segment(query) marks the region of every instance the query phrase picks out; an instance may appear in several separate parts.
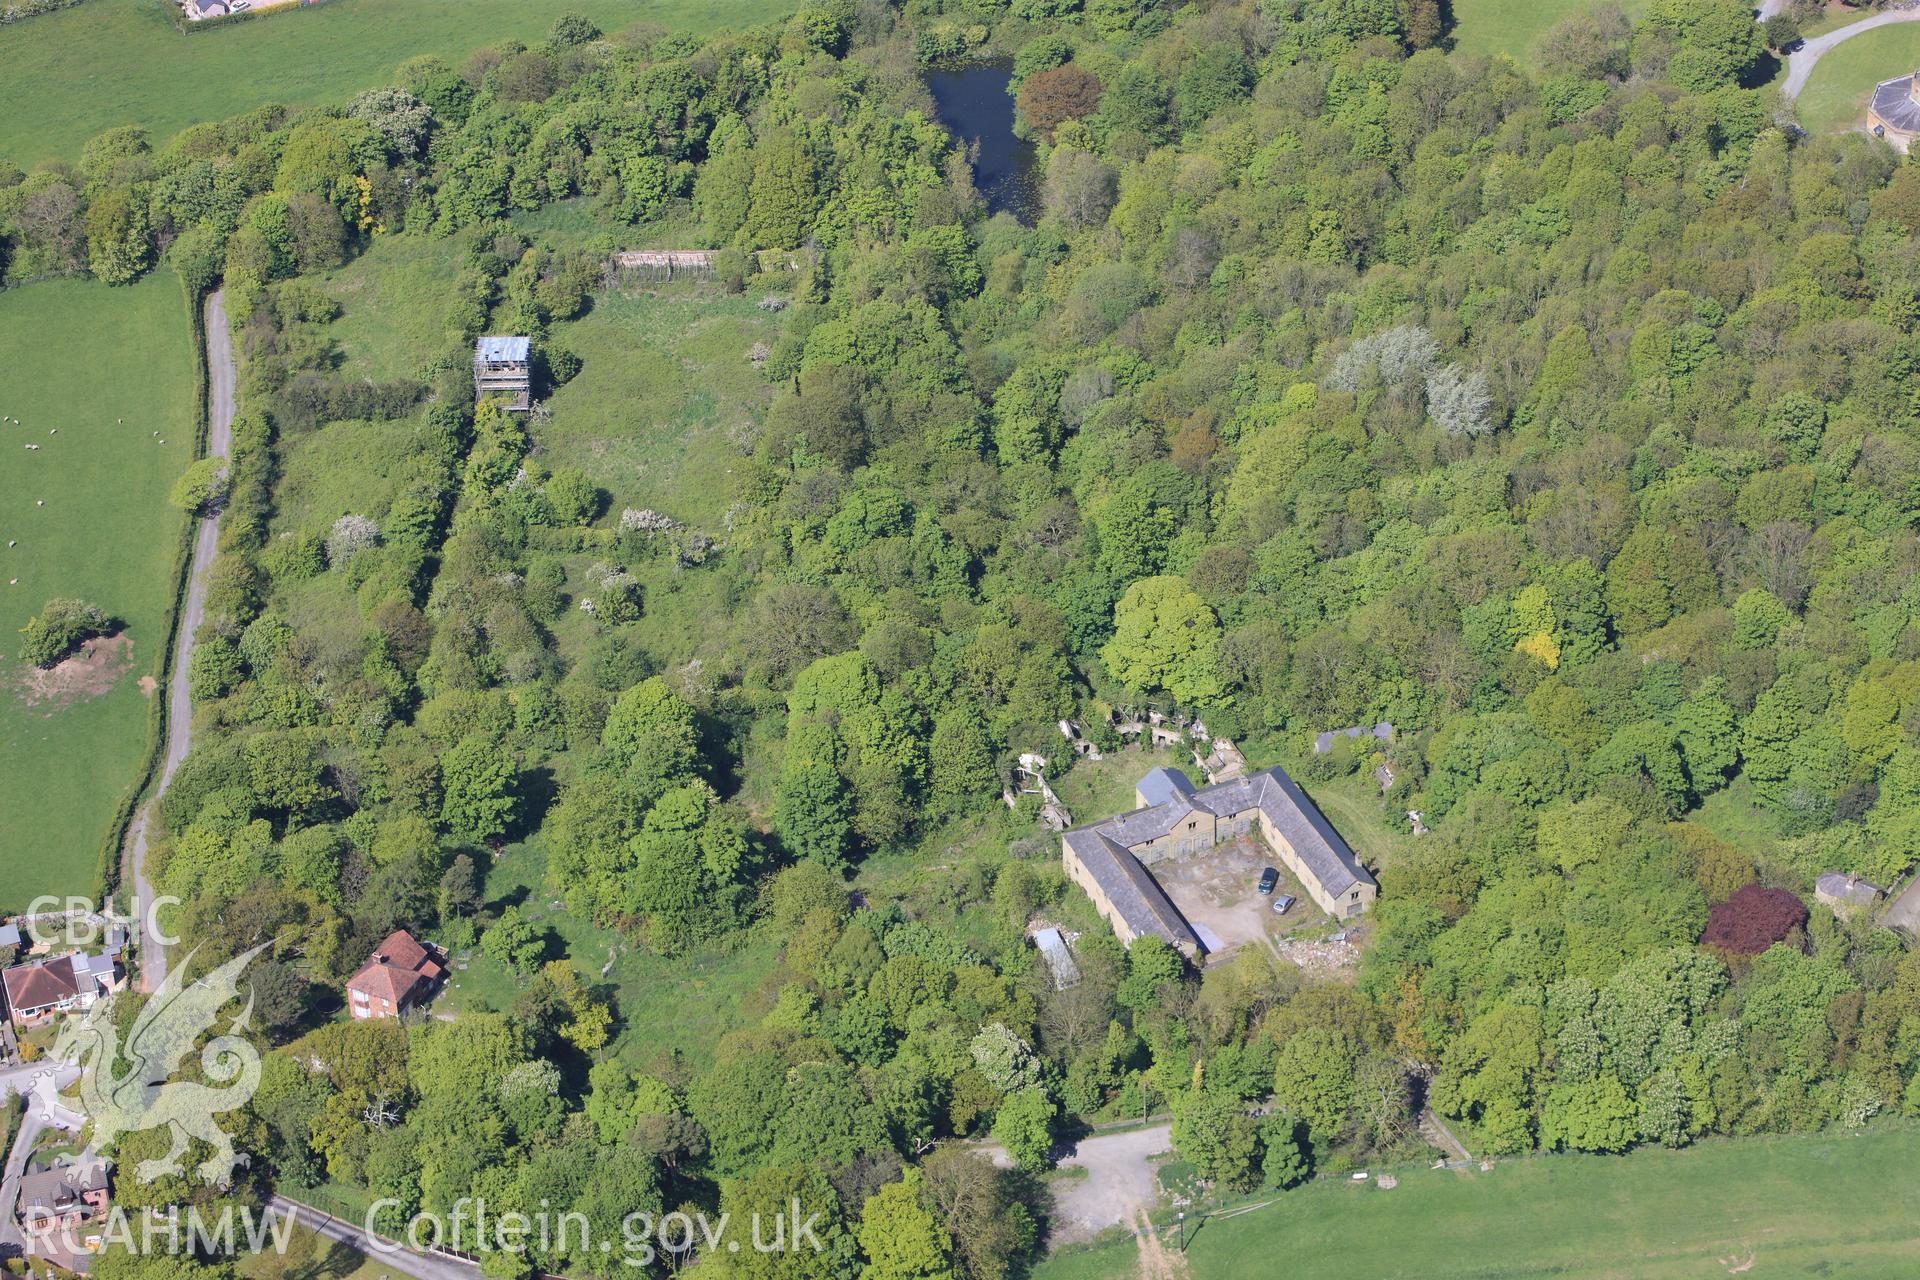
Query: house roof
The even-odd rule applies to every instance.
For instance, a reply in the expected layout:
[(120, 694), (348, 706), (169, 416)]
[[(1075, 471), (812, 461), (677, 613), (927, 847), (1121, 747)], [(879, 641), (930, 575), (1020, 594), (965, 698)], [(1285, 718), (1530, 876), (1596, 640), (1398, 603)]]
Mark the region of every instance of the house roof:
[(1859, 906), (1871, 905), (1884, 892), (1880, 887), (1857, 876), (1836, 872), (1827, 872), (1817, 876), (1816, 889), (1818, 894)]
[(1916, 103), (1910, 94), (1914, 77), (1909, 75), (1882, 82), (1876, 86), (1872, 96), (1871, 105), (1873, 112), (1891, 127), (1904, 133), (1920, 133), (1920, 103)]
[(1179, 797), (1191, 796), (1195, 789), (1193, 784), (1181, 769), (1170, 767), (1156, 767), (1141, 778), (1136, 789), (1140, 797), (1149, 805), (1159, 805)]
[(0, 946), (17, 946), (21, 940), (21, 934), (18, 926), (11, 924), (0, 924)]
[(422, 985), (438, 980), (443, 971), (433, 953), (406, 930), (400, 929), (391, 934), (376, 948), (367, 962), (347, 983), (348, 989), (362, 991), (371, 996), (385, 999), (397, 1006), (412, 998)]
[(476, 346), (476, 357), (481, 360), (493, 362), (525, 362), (528, 358), (530, 339), (525, 336), (484, 336), (478, 339)]
[(72, 956), (61, 956), (35, 961), (6, 970), (4, 974), (4, 984), (10, 1007), (18, 1013), (46, 1007), (74, 997), (79, 993), (80, 987)]
[(1103, 833), (1101, 825), (1064, 832), (1063, 840), (1102, 889), (1116, 913), (1136, 936), (1157, 935), (1176, 947), (1187, 947), (1198, 953), (1204, 949), (1197, 935), (1151, 875), (1127, 849)]
[(69, 1163), (26, 1175), (20, 1179), (19, 1210), (23, 1214), (31, 1210), (59, 1212), (69, 1208), (86, 1192), (105, 1190), (109, 1186), (107, 1165), (103, 1161), (94, 1160), (81, 1163)]

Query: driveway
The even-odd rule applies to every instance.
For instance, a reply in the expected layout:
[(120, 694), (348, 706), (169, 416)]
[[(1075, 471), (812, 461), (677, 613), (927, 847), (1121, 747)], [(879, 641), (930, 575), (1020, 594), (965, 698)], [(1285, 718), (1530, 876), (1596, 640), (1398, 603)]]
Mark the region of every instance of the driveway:
[[(167, 692), (167, 741), (158, 781), (152, 800), (137, 814), (128, 831), (129, 868), (135, 894), (134, 908), (140, 934), (139, 989), (152, 994), (165, 973), (165, 948), (156, 935), (152, 906), (155, 895), (145, 870), (149, 824), (172, 777), (191, 749), (192, 712), (189, 675), (197, 631), (204, 620), (210, 570), (218, 548), (218, 511), (200, 519), (193, 549), (187, 590), (177, 628)], [(207, 298), (204, 314), (208, 386), (208, 456), (230, 455), (236, 378), (222, 291), (216, 291)]]
[(1916, 875), (1904, 891), (1887, 906), (1879, 922), (1885, 927), (1902, 929), (1915, 939), (1920, 939), (1920, 873)]
[(23, 1255), (26, 1241), (18, 1226), (12, 1209), (18, 1202), (20, 1181), (29, 1158), (41, 1134), (50, 1126), (76, 1132), (85, 1118), (34, 1089), (36, 1078), (52, 1070), (55, 1093), (79, 1078), (79, 1069), (63, 1062), (44, 1061), (0, 1071), (0, 1099), (11, 1093), (20, 1093), (28, 1101), (0, 1178), (0, 1257), (15, 1257)]
[(1789, 54), (1787, 75), (1781, 90), (1786, 100), (1793, 101), (1805, 87), (1818, 60), (1837, 45), (1862, 33), (1889, 24), (1920, 20), (1920, 8), (1881, 12), (1818, 37), (1804, 41), (1800, 47)]

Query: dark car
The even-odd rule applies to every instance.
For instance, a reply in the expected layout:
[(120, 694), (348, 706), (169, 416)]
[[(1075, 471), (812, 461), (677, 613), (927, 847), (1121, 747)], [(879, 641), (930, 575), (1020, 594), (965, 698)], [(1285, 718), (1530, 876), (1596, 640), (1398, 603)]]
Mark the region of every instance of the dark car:
[(1267, 867), (1263, 871), (1258, 884), (1258, 893), (1264, 896), (1272, 894), (1277, 884), (1279, 874), (1275, 868)]

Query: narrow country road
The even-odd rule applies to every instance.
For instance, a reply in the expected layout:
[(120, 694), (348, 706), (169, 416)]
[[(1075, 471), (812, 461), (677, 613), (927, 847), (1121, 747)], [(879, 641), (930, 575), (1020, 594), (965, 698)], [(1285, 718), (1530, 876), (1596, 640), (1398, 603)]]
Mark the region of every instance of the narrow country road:
[(329, 1240), (348, 1245), (364, 1254), (372, 1265), (401, 1272), (418, 1280), (481, 1280), (482, 1272), (478, 1266), (458, 1259), (380, 1244), (357, 1224), (335, 1218), (275, 1194), (268, 1203), (269, 1212), (291, 1217), (294, 1222)]
[[(167, 737), (160, 773), (153, 797), (135, 817), (128, 831), (128, 867), (135, 894), (134, 908), (140, 934), (140, 990), (152, 993), (165, 972), (165, 948), (156, 935), (152, 907), (155, 895), (145, 871), (149, 827), (164, 792), (191, 747), (191, 704), (189, 675), (196, 634), (204, 618), (210, 570), (217, 551), (217, 511), (200, 519), (191, 556), (188, 585), (179, 619), (167, 689)], [(208, 456), (227, 456), (231, 449), (236, 378), (222, 291), (215, 291), (206, 300), (204, 317), (208, 387)]]
[[(1799, 48), (1789, 54), (1787, 75), (1780, 90), (1788, 101), (1795, 100), (1806, 85), (1816, 64), (1828, 52), (1841, 43), (1867, 31), (1890, 24), (1920, 20), (1920, 8), (1881, 12), (1818, 37), (1804, 41)], [(1763, 5), (1762, 17), (1766, 16)]]

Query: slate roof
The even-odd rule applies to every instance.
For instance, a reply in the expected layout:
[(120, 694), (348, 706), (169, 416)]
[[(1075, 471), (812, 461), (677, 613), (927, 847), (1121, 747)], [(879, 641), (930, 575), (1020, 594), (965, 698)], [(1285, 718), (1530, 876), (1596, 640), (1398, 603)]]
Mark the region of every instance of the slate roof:
[(1882, 82), (1875, 87), (1871, 104), (1873, 112), (1893, 128), (1906, 133), (1920, 133), (1920, 104), (1914, 101), (1910, 92), (1914, 77), (1910, 75)]
[(1143, 776), (1136, 789), (1141, 798), (1150, 806), (1162, 804), (1179, 797), (1191, 796), (1195, 789), (1193, 784), (1181, 769), (1170, 767), (1156, 767)]
[(1157, 935), (1176, 947), (1186, 947), (1197, 953), (1203, 950), (1200, 940), (1155, 879), (1124, 846), (1116, 844), (1102, 829), (1106, 824), (1064, 832), (1063, 840), (1102, 889), (1116, 913), (1136, 936)]
[(20, 1181), (19, 1210), (23, 1216), (30, 1211), (37, 1210), (47, 1213), (61, 1213), (75, 1206), (84, 1192), (105, 1190), (108, 1186), (107, 1165), (101, 1161), (95, 1160), (84, 1163), (66, 1164), (23, 1176)]
[(1868, 906), (1873, 904), (1883, 891), (1878, 886), (1856, 876), (1835, 872), (1828, 872), (1817, 876), (1816, 890), (1821, 895), (1857, 906)]
[(1179, 789), (1172, 778), (1186, 779), (1178, 770), (1156, 770), (1140, 781), (1139, 789), (1144, 796), (1165, 788), (1177, 792), (1168, 800), (1065, 833), (1064, 838), (1135, 933), (1154, 932), (1174, 943), (1197, 938), (1190, 926), (1128, 849), (1173, 831), (1195, 811), (1223, 817), (1258, 809), (1331, 898), (1339, 898), (1357, 884), (1377, 884), (1348, 845), (1294, 780), (1278, 766), (1202, 789)]
[(1337, 730), (1324, 731), (1316, 735), (1314, 747), (1315, 754), (1325, 754), (1332, 750), (1337, 738), (1342, 737), (1357, 739), (1364, 735), (1368, 735), (1379, 741), (1388, 742), (1393, 740), (1394, 728), (1390, 722), (1378, 722), (1370, 728), (1357, 725)]
[(478, 339), (476, 346), (476, 359), (488, 362), (525, 362), (528, 358), (530, 339), (525, 336), (485, 336)]
[(1253, 775), (1244, 781), (1259, 784), (1258, 806), (1332, 898), (1337, 897), (1356, 884), (1376, 885), (1376, 881), (1361, 864), (1357, 856), (1293, 779), (1277, 766)]

